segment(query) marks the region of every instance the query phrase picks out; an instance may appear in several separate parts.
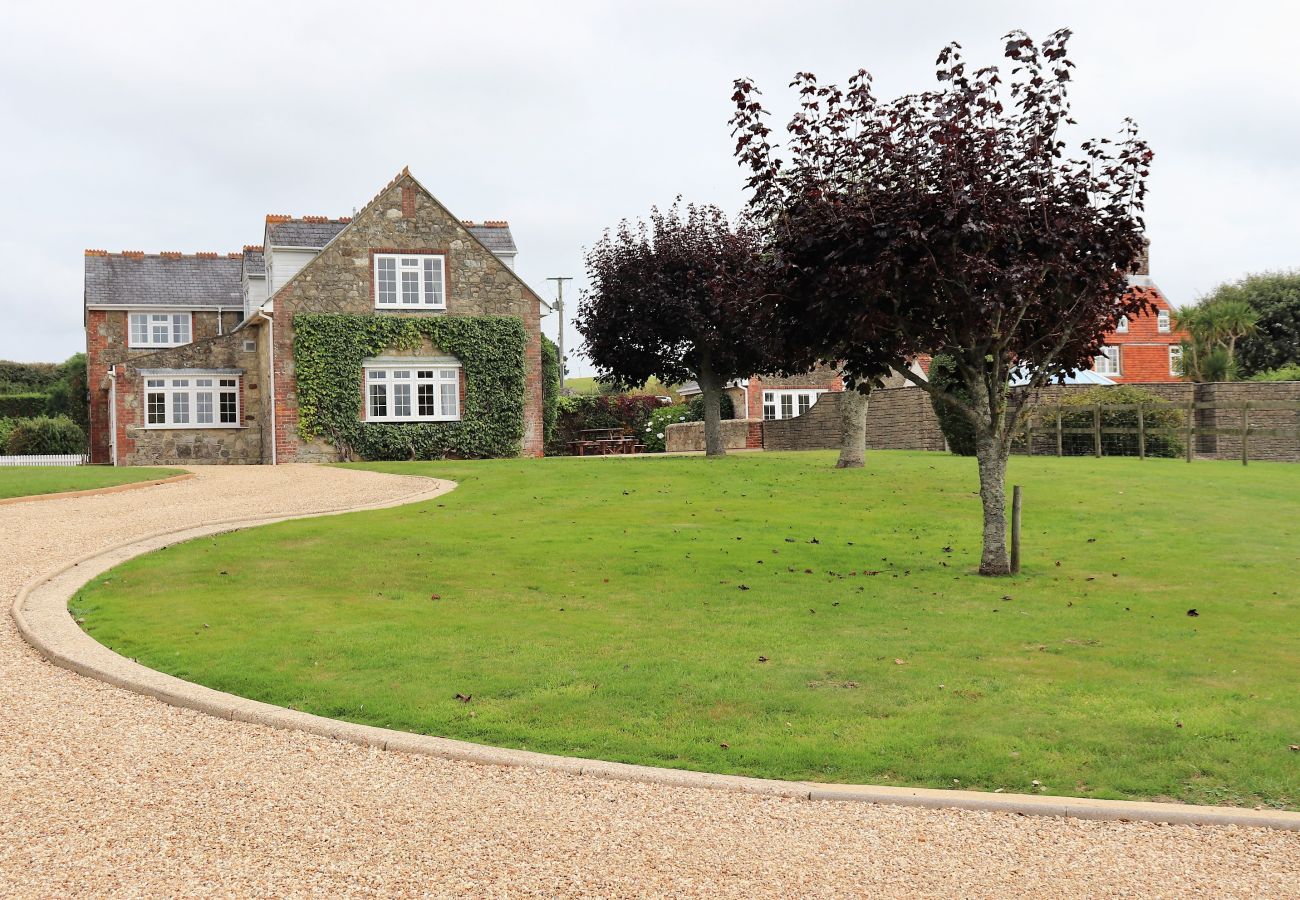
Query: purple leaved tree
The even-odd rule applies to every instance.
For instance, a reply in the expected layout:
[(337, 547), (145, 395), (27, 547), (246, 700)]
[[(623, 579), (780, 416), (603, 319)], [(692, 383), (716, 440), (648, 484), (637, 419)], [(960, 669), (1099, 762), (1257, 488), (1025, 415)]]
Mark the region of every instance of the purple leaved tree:
[(666, 211), (653, 209), (648, 222), (622, 222), (615, 233), (607, 232), (586, 255), (588, 287), (580, 297), (576, 327), (584, 337), (586, 350), (601, 380), (626, 388), (643, 386), (652, 376), (669, 385), (697, 379), (703, 394), (706, 456), (725, 455), (720, 416), (720, 400), (728, 380), (757, 372), (765, 357), (761, 332), (754, 323), (750, 309), (755, 298), (759, 234), (744, 222), (732, 225), (717, 207), (687, 205), (684, 211), (676, 204)]
[[(797, 351), (843, 362), (848, 377), (868, 384), (893, 370), (965, 415), (975, 427), (984, 528), (980, 573), (1000, 576), (1010, 571), (1005, 538), (1005, 467), (1021, 405), (1036, 387), (1092, 363), (1106, 333), (1124, 316), (1135, 317), (1149, 306), (1140, 293), (1127, 291), (1127, 277), (1144, 249), (1142, 212), (1151, 152), (1129, 119), (1115, 140), (1086, 140), (1069, 156), (1061, 133), (1070, 120), (1067, 87), (1073, 66), (1065, 52), (1070, 32), (1062, 30), (1039, 45), (1019, 31), (1007, 36), (1008, 74), (990, 66), (969, 72), (956, 43), (937, 57), (938, 88), (884, 102), (873, 96), (870, 75), (860, 70), (843, 88), (821, 85), (812, 74), (800, 73), (792, 83), (801, 98), (783, 150), (774, 146), (759, 92), (748, 79), (735, 82), (737, 158), (749, 171), (750, 213), (765, 235), (765, 318), (779, 324)], [(940, 391), (908, 366), (917, 354), (939, 352), (951, 355), (969, 399)], [(1029, 388), (1012, 400), (1007, 383), (1017, 367), (1029, 374)]]

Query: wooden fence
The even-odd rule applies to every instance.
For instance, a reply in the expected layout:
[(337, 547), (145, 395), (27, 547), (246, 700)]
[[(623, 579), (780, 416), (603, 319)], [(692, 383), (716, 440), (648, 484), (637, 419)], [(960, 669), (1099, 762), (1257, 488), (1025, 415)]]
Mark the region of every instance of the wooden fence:
[(72, 455), (16, 455), (0, 456), (0, 467), (27, 466), (52, 467), (67, 467), (83, 465), (89, 461), (85, 455), (70, 454)]
[[(1083, 404), (1038, 406), (1024, 412), (1018, 429), (1016, 449), (1029, 455), (1055, 452), (1055, 456), (1077, 455), (1080, 443), (1074, 436), (1090, 436), (1092, 455), (1135, 455), (1144, 460), (1148, 455), (1172, 456), (1168, 449), (1176, 444), (1188, 463), (1197, 455), (1219, 458), (1239, 458), (1244, 466), (1252, 457), (1252, 445), (1264, 439), (1268, 448), (1255, 459), (1300, 459), (1300, 400), (1269, 400), (1256, 402), (1213, 402), (1114, 404)], [(1116, 442), (1112, 439), (1110, 453), (1105, 452), (1106, 437), (1137, 438), (1119, 441), (1120, 453), (1115, 453)], [(1128, 418), (1132, 424), (1112, 424), (1116, 418)], [(1084, 428), (1075, 423), (1081, 419), (1089, 422)]]

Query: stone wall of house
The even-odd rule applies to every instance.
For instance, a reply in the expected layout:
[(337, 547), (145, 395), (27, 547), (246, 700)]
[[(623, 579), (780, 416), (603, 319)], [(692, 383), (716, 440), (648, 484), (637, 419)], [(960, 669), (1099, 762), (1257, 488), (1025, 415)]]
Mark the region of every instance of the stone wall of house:
[[(842, 391), (844, 387), (839, 371), (832, 366), (820, 366), (812, 371), (792, 376), (766, 375), (754, 375), (750, 377), (748, 386), (749, 418), (762, 419), (763, 413), (762, 395), (764, 390), (799, 388), (818, 388), (834, 392)], [(738, 404), (736, 408), (739, 414), (742, 405)]]
[[(108, 371), (113, 365), (144, 357), (159, 351), (146, 349), (134, 350), (129, 348), (129, 312), (125, 310), (91, 310), (86, 311), (86, 343), (89, 401), (89, 442), (91, 461), (100, 464), (109, 463), (110, 427)], [(192, 337), (197, 341), (231, 332), (240, 323), (240, 313), (235, 311), (193, 310), (191, 319)]]
[[(246, 328), (237, 332), (197, 341), (185, 346), (160, 350), (136, 356), (118, 369), (117, 388), (118, 464), (129, 465), (235, 463), (254, 464), (263, 462), (270, 450), (264, 445), (260, 402), (264, 391), (258, 349), (245, 349), (245, 341), (255, 339), (256, 329)], [(148, 428), (145, 421), (145, 380), (141, 369), (232, 369), (240, 371), (240, 426), (227, 428)]]
[[(542, 455), (542, 397), (539, 299), (515, 274), (466, 230), (459, 220), (419, 186), (409, 174), (403, 173), (382, 191), (323, 252), (307, 265), (273, 297), (275, 324), (275, 402), (276, 436), (279, 462), (337, 460), (337, 450), (322, 441), (304, 442), (298, 434), (298, 400), (294, 382), (293, 321), (298, 313), (338, 313), (410, 316), (516, 316), (523, 320), (527, 335), (525, 354), (527, 373), (522, 455)], [(373, 256), (375, 252), (445, 253), (447, 310), (433, 311), (375, 310), (374, 300)]]
[[(728, 450), (755, 449), (762, 448), (762, 423), (757, 420), (734, 419), (721, 421), (724, 448)], [(705, 450), (703, 422), (687, 422), (668, 425), (666, 431), (665, 442), (667, 452), (701, 452)]]

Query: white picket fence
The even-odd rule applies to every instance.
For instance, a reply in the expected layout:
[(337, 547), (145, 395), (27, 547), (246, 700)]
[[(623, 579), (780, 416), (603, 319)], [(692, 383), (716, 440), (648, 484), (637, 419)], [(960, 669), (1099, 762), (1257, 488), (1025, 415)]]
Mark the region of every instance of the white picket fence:
[(85, 455), (72, 454), (68, 455), (16, 455), (0, 456), (0, 467), (14, 466), (69, 467), (82, 465), (88, 463), (88, 459)]

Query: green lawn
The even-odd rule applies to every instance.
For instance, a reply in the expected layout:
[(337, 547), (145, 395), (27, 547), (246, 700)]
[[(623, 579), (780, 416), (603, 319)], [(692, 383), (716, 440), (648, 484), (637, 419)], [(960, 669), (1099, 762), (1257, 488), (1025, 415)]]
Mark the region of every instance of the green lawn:
[(165, 468), (88, 466), (66, 467), (13, 466), (0, 468), (0, 499), (100, 488), (124, 484), (162, 479), (181, 474), (182, 470)]
[(1089, 796), (1300, 808), (1300, 662), (1300, 466), (1121, 459), (1013, 458), (1010, 478), (1025, 488), (1026, 567), (1020, 578), (978, 578), (979, 509), (974, 461), (935, 454), (878, 452), (861, 471), (832, 470), (833, 454), (749, 454), (722, 459), (659, 458), (382, 464), (371, 468), (455, 479), (458, 490), (419, 506), (294, 522), (196, 541), (133, 561), (96, 580), (73, 600), (73, 611), (97, 639), (142, 663), (222, 690), (343, 719), (497, 745), (646, 764), (784, 778), (1017, 791)]

